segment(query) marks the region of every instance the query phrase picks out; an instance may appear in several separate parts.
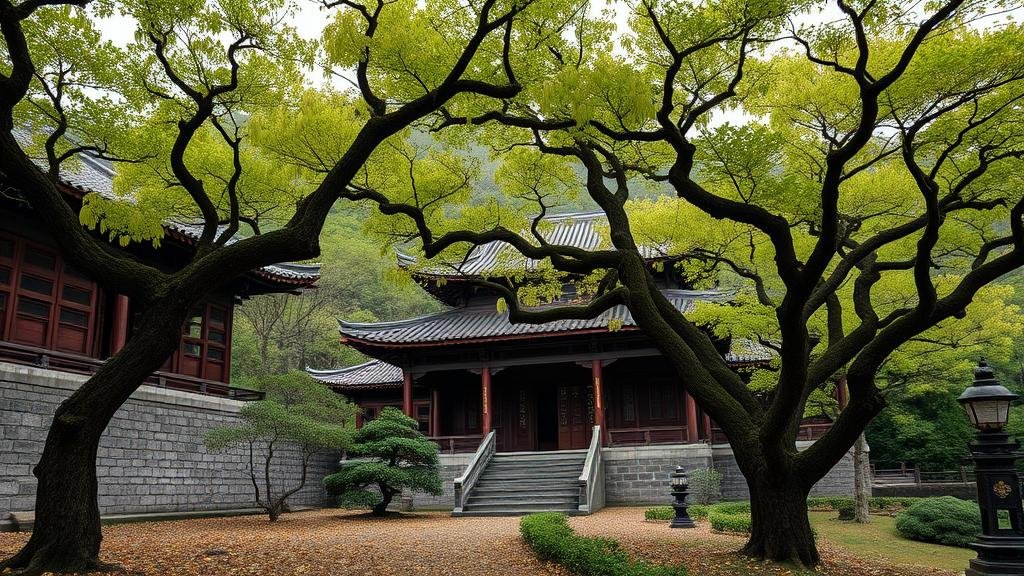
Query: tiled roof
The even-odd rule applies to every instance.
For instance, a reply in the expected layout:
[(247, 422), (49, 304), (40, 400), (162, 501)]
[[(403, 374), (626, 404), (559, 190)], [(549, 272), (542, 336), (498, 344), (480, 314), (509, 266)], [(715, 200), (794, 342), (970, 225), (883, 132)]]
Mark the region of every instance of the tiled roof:
[[(114, 167), (110, 162), (85, 154), (78, 154), (78, 162), (68, 163), (62, 167), (60, 178), (66, 184), (84, 193), (96, 193), (109, 198), (114, 197), (113, 189)], [(320, 264), (308, 264), (284, 263), (262, 267), (252, 272), (256, 275), (287, 284), (310, 285), (320, 277)], [(185, 237), (184, 240), (193, 242), (199, 239), (201, 227), (191, 224), (176, 222), (168, 222), (163, 226), (167, 232), (177, 232)], [(27, 130), (15, 129), (15, 137), (24, 143), (32, 137)], [(37, 161), (41, 166), (42, 161)]]
[[(433, 315), (399, 321), (379, 323), (353, 323), (339, 320), (341, 335), (346, 339), (384, 346), (401, 346), (495, 339), (507, 339), (542, 334), (555, 335), (574, 332), (608, 330), (611, 320), (620, 320), (625, 328), (635, 327), (630, 311), (623, 305), (618, 305), (606, 311), (594, 319), (582, 320), (573, 319), (548, 322), (543, 324), (509, 323), (507, 312), (498, 312), (495, 306), (482, 306), (457, 308)], [(664, 290), (664, 294), (681, 313), (691, 312), (698, 301), (724, 302), (731, 298), (732, 293), (717, 291), (677, 290)]]
[(768, 362), (772, 360), (776, 355), (775, 351), (767, 346), (761, 344), (748, 339), (732, 339), (729, 352), (725, 356), (725, 360), (731, 364), (752, 364)]
[[(523, 257), (519, 252), (504, 242), (491, 242), (473, 248), (464, 260), (456, 262), (441, 262), (431, 261), (430, 266), (417, 271), (426, 274), (446, 276), (477, 276), (484, 275), (497, 269), (525, 269), (529, 271), (535, 270), (539, 261)], [(569, 246), (589, 250), (601, 249), (603, 240), (598, 228), (607, 221), (603, 211), (552, 215), (544, 218), (544, 225), (540, 228), (542, 235), (548, 243)], [(641, 255), (647, 259), (665, 258), (669, 255), (661, 248), (641, 245), (640, 249)], [(416, 266), (419, 261), (416, 257), (399, 252), (397, 256), (399, 265), (406, 268)]]
[(316, 379), (334, 388), (347, 390), (391, 388), (401, 386), (403, 380), (403, 376), (401, 368), (379, 360), (373, 360), (359, 365), (331, 370), (318, 370), (307, 368), (307, 372)]
[[(307, 368), (307, 372), (316, 379), (337, 390), (348, 391), (389, 389), (400, 388), (403, 382), (402, 368), (377, 359), (359, 365), (331, 370), (318, 370)], [(729, 364), (762, 364), (771, 360), (774, 355), (771, 349), (748, 340), (735, 339), (730, 350), (724, 357)]]

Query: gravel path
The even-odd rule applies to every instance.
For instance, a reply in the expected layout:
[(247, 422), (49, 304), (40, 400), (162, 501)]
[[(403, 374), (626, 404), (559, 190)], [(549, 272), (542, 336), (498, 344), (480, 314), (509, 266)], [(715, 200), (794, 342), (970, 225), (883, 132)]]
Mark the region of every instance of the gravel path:
[[(261, 516), (119, 525), (105, 528), (102, 559), (122, 565), (132, 576), (347, 575), (373, 576), (382, 575), (423, 576), (544, 575), (567, 576), (567, 572), (555, 565), (539, 562), (518, 537), (518, 518), (452, 518), (446, 513), (418, 513), (378, 520), (358, 512), (323, 510), (288, 514), (274, 524)], [(580, 534), (609, 537), (621, 541), (634, 557), (658, 563), (686, 563), (692, 576), (794, 574), (784, 568), (750, 562), (731, 553), (742, 545), (743, 538), (710, 533), (705, 526), (690, 530), (669, 530), (664, 523), (643, 522), (643, 508), (610, 508), (588, 517), (571, 518), (571, 522)], [(933, 570), (894, 570), (892, 566), (873, 564), (838, 553), (822, 543), (824, 561), (820, 575), (842, 576), (910, 574), (915, 576), (952, 574)], [(0, 555), (12, 554), (27, 538), (27, 534), (0, 534)]]

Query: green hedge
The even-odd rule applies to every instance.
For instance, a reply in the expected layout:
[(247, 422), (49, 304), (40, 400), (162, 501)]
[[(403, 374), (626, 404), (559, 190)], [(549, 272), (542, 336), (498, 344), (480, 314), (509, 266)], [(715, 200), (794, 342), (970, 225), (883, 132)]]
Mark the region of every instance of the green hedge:
[[(675, 516), (675, 512), (673, 508), (669, 506), (660, 506), (647, 509), (645, 512), (645, 519), (649, 521), (667, 521), (672, 520)], [(692, 505), (690, 508), (692, 518)]]
[[(906, 509), (922, 498), (908, 497), (871, 497), (869, 500), (869, 509), (873, 511), (894, 511)], [(838, 510), (849, 507), (855, 506), (855, 502), (853, 498), (847, 497), (812, 497), (808, 499), (808, 507), (813, 510)]]
[(566, 515), (558, 513), (536, 513), (524, 517), (520, 523), (520, 531), (524, 540), (541, 560), (553, 561), (563, 566), (576, 576), (685, 576), (687, 572), (684, 566), (661, 566), (631, 560), (617, 541), (601, 538), (583, 537), (576, 534), (568, 524)]
[(922, 499), (916, 502), (896, 517), (896, 529), (904, 538), (952, 546), (967, 547), (981, 530), (980, 510), (976, 503), (959, 499), (951, 496)]
[(712, 529), (721, 532), (750, 533), (751, 529), (751, 517), (749, 511), (745, 512), (738, 511), (734, 512), (723, 511), (714, 506), (709, 512), (707, 517)]

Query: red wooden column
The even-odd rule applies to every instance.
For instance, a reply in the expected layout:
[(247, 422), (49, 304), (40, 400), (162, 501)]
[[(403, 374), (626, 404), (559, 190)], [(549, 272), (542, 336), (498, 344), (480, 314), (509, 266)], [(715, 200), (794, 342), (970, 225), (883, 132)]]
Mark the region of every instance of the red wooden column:
[(111, 354), (115, 354), (121, 350), (126, 344), (128, 332), (129, 308), (129, 298), (124, 295), (118, 294), (115, 298), (113, 309), (112, 320)]
[(440, 419), (439, 388), (431, 388), (430, 415), (430, 436), (435, 437), (440, 436)]
[(706, 437), (709, 443), (714, 443), (712, 428), (712, 422), (710, 417), (707, 413), (704, 416), (704, 425), (706, 433)]
[(362, 428), (363, 424), (363, 415), (362, 408), (358, 408), (355, 415), (355, 423), (356, 429)]
[(698, 421), (696, 404), (693, 398), (688, 392), (684, 392), (685, 396), (686, 423), (687, 425), (687, 441), (690, 443), (696, 443), (699, 439)]
[(591, 362), (592, 372), (594, 403), (594, 411), (595, 409), (594, 420), (596, 425), (600, 426), (601, 432), (601, 436), (600, 443), (602, 447), (606, 444), (607, 432), (605, 420), (605, 413), (603, 401), (602, 370), (602, 360), (596, 359)]
[(414, 417), (413, 410), (413, 381), (412, 374), (408, 371), (403, 369), (403, 412), (410, 417)]
[(493, 405), (491, 375), (489, 367), (483, 367), (481, 371), (481, 383), (482, 389), (481, 393), (482, 399), (482, 434), (485, 436), (490, 433), (492, 426), (492, 417)]

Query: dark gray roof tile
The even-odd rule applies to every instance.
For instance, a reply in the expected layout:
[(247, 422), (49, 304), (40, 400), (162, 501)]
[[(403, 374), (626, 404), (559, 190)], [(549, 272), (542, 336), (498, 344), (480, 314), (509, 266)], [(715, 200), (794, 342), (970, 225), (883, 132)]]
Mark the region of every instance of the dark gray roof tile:
[[(607, 330), (613, 320), (619, 320), (624, 327), (635, 326), (632, 317), (625, 305), (617, 305), (593, 319), (585, 320), (572, 319), (555, 321), (542, 324), (510, 323), (507, 312), (498, 312), (494, 306), (457, 308), (429, 316), (391, 322), (373, 323), (356, 323), (339, 320), (341, 334), (345, 338), (383, 345), (407, 345), (476, 340), (492, 338), (567, 333), (591, 330)], [(707, 290), (664, 290), (664, 294), (681, 313), (691, 312), (698, 301), (726, 302), (733, 296), (730, 292)]]

